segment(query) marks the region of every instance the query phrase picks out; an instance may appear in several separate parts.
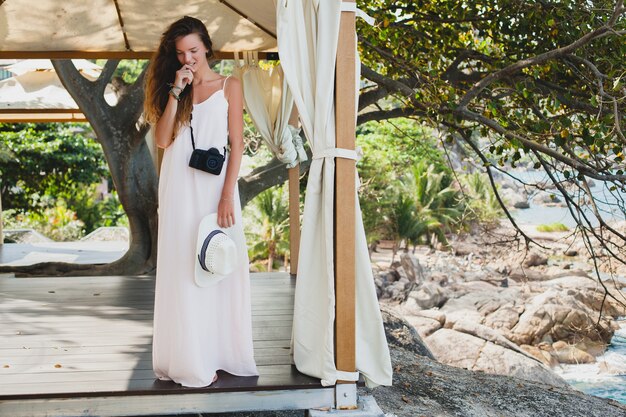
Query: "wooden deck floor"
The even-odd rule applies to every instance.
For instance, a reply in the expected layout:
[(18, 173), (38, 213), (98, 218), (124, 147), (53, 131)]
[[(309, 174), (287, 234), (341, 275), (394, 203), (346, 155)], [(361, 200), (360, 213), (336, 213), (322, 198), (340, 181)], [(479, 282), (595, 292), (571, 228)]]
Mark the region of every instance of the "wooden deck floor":
[[(142, 412), (148, 413), (146, 403), (152, 395), (175, 396), (176, 402), (171, 411), (235, 411), (251, 409), (268, 409), (267, 405), (244, 404), (245, 400), (237, 400), (233, 407), (213, 408), (206, 394), (227, 394), (264, 391), (267, 400), (268, 394), (309, 393), (309, 402), (303, 408), (328, 406), (330, 392), (321, 387), (319, 380), (300, 374), (291, 363), (289, 351), (295, 282), (286, 274), (252, 274), (253, 334), (256, 360), (260, 373), (259, 377), (235, 377), (222, 373), (216, 384), (206, 388), (184, 388), (174, 383), (156, 380), (152, 371), (151, 352), (154, 277), (119, 277), (23, 278), (0, 277), (0, 415), (14, 416), (21, 409), (18, 405), (29, 401), (37, 406), (38, 415), (64, 415), (60, 414), (46, 414), (54, 400), (73, 399), (78, 407), (94, 403), (94, 399), (112, 398), (120, 404), (132, 397), (141, 398)], [(178, 405), (185, 394), (205, 394), (192, 400), (203, 405)], [(103, 415), (102, 408), (74, 415)], [(114, 410), (109, 410), (110, 415), (126, 415)]]

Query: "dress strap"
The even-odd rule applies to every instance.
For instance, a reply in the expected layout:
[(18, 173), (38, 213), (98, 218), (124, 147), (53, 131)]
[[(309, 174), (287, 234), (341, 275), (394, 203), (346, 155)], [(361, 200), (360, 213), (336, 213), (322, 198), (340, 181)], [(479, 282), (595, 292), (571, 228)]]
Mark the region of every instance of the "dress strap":
[(225, 87), (227, 82), (231, 76), (232, 75), (230, 75), (226, 77), (222, 86), (222, 90), (225, 90)]

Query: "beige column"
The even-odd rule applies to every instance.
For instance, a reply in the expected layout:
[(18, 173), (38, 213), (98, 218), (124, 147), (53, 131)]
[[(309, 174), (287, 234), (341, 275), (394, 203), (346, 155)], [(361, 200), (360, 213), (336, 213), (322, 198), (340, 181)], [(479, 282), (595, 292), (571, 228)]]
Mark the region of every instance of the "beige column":
[[(336, 310), (335, 340), (336, 346), (336, 366), (339, 371), (356, 372), (355, 343), (355, 176), (355, 161), (350, 159), (336, 158), (335, 193), (335, 264)], [(336, 148), (355, 150), (355, 87), (356, 83), (355, 62), (355, 12), (342, 12), (337, 53), (335, 109), (336, 115)], [(344, 0), (344, 3), (354, 3), (354, 0)]]
[[(296, 277), (298, 265), (300, 240), (300, 200), (299, 187), (300, 167), (298, 163), (296, 166), (288, 170), (289, 178), (289, 200), (290, 234), (290, 274)], [(298, 112), (295, 103), (290, 116), (289, 123), (291, 126), (298, 127)]]
[(2, 245), (4, 240), (3, 234), (3, 230), (2, 213), (2, 206), (1, 195), (0, 198), (0, 245)]

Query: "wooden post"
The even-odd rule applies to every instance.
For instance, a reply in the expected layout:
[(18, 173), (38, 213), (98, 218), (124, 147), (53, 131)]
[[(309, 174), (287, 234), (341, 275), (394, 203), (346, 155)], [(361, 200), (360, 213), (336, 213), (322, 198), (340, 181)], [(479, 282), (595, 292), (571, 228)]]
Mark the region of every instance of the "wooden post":
[(3, 231), (2, 212), (2, 206), (1, 195), (0, 198), (0, 245), (3, 245), (4, 238), (3, 235)]
[[(350, 159), (336, 158), (335, 187), (335, 265), (336, 311), (335, 342), (336, 366), (339, 371), (356, 372), (355, 343), (355, 176), (355, 161)], [(355, 13), (343, 11), (341, 16), (336, 65), (336, 91), (335, 100), (336, 134), (336, 148), (355, 150), (355, 88), (356, 84), (355, 63)], [(354, 3), (354, 0), (343, 0), (347, 2)]]
[[(300, 168), (298, 163), (296, 166), (288, 170), (289, 178), (289, 200), (290, 234), (290, 273), (292, 277), (297, 276), (298, 261), (299, 257), (300, 235), (300, 203), (299, 184)], [(294, 103), (288, 124), (297, 128), (298, 125), (298, 113), (297, 108)]]

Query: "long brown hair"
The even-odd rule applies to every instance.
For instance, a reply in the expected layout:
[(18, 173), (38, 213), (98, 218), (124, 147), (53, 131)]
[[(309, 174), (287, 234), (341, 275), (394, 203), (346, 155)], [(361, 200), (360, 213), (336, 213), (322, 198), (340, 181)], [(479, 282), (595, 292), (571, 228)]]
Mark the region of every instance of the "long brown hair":
[[(147, 74), (145, 86), (144, 114), (147, 121), (152, 124), (156, 123), (162, 115), (167, 104), (170, 86), (174, 81), (176, 71), (182, 66), (177, 58), (175, 44), (177, 39), (193, 33), (197, 34), (207, 49), (207, 60), (213, 56), (212, 43), (205, 25), (198, 19), (189, 16), (185, 16), (172, 24), (162, 35), (159, 46), (151, 59)], [(180, 99), (177, 109), (173, 135), (174, 138), (181, 126), (188, 123), (193, 106), (191, 88), (185, 88), (180, 95)]]

